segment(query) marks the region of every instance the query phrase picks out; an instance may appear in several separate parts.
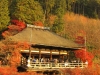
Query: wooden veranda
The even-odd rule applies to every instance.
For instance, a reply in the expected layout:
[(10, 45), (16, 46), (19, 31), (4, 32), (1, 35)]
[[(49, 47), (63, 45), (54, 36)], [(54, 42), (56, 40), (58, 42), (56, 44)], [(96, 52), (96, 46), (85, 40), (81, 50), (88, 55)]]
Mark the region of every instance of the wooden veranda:
[[(18, 41), (21, 41), (25, 42), (30, 43), (30, 47), (31, 46), (29, 50), (21, 50), (21, 52), (23, 56), (26, 60), (27, 61), (26, 64), (28, 67), (28, 69), (36, 70), (36, 69), (38, 70), (43, 69), (41, 70), (46, 69), (53, 69), (68, 68), (73, 68), (78, 67), (82, 68), (87, 67), (87, 61), (86, 63), (80, 62), (70, 62), (66, 63), (64, 57), (65, 56), (67, 56), (68, 58), (69, 53), (68, 55), (68, 51), (78, 50), (84, 47), (68, 39), (66, 39), (50, 31), (51, 30), (45, 27), (43, 27), (27, 24), (27, 27), (21, 32), (11, 37), (10, 38), (10, 39)], [(43, 58), (44, 56), (47, 60), (48, 57), (50, 61), (53, 59), (59, 59), (57, 60), (61, 59), (65, 61), (63, 62), (57, 62), (56, 64), (53, 62), (39, 62), (41, 61), (35, 62), (31, 61), (31, 57), (34, 56), (35, 58), (39, 60)], [(66, 61), (68, 59), (67, 57)], [(25, 63), (26, 62), (22, 61), (23, 62)]]
[[(36, 46), (33, 48), (31, 48), (31, 51), (27, 50), (23, 50), (20, 52), (25, 53), (26, 56), (28, 53), (28, 56), (30, 51), (31, 53), (31, 57), (34, 56), (34, 58), (27, 58), (26, 62), (27, 62), (26, 64), (24, 60), (22, 60), (22, 66), (25, 65), (27, 65), (27, 70), (30, 71), (30, 70), (35, 71), (41, 71), (45, 70), (43, 71), (48, 70), (56, 70), (70, 68), (75, 68), (79, 67), (80, 68), (84, 68), (88, 66), (88, 62), (84, 62), (76, 60), (73, 60), (69, 61), (69, 55), (68, 50), (65, 49), (67, 48), (52, 47), (43, 46), (43, 45), (39, 47), (38, 46), (40, 45)], [(41, 61), (42, 59), (42, 58), (46, 61)], [(71, 50), (73, 49), (69, 49), (69, 51)], [(36, 59), (35, 60), (35, 61), (32, 60)], [(46, 60), (49, 59), (49, 61)], [(74, 48), (73, 50), (75, 50)]]
[(60, 69), (73, 68), (77, 68), (77, 67), (81, 68), (85, 68), (89, 65), (88, 64), (87, 62), (83, 63), (82, 62), (80, 63), (55, 63), (45, 62), (46, 63), (37, 62), (39, 63), (35, 62), (37, 63), (32, 62), (31, 61), (29, 66), (28, 64), (28, 69), (26, 70), (32, 70), (34, 71), (38, 70), (36, 71), (40, 70), (44, 71), (42, 70), (51, 70), (49, 69), (55, 70)]

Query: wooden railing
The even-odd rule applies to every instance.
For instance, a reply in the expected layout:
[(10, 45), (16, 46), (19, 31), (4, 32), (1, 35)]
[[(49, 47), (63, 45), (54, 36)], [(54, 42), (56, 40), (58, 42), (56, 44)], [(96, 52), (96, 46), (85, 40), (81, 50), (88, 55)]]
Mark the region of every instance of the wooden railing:
[(88, 63), (56, 63), (44, 62), (46, 63), (42, 62), (37, 62), (39, 63), (34, 62), (30, 62), (30, 66), (29, 64), (28, 68), (35, 69), (54, 69), (67, 68), (76, 68), (77, 67), (84, 68), (88, 66)]

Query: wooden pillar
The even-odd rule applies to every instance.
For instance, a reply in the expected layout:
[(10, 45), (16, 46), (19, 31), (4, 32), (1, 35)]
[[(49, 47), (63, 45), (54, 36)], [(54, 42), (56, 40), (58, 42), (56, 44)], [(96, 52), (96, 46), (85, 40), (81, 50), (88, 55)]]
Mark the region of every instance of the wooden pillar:
[(30, 41), (29, 52), (29, 61), (31, 58), (31, 48), (32, 44), (31, 43), (32, 39), (32, 35), (33, 27), (30, 31)]
[[(64, 54), (62, 54), (62, 58), (64, 62)], [(63, 51), (64, 53), (64, 50)]]
[(30, 44), (29, 51), (29, 59), (31, 59), (31, 46)]
[(52, 60), (52, 50), (50, 50), (50, 60)]
[(67, 51), (67, 59), (69, 62), (69, 51)]
[(62, 62), (60, 60), (61, 58), (60, 53), (61, 55), (61, 51), (59, 49), (59, 62)]
[(41, 59), (41, 49), (39, 49), (39, 59)]

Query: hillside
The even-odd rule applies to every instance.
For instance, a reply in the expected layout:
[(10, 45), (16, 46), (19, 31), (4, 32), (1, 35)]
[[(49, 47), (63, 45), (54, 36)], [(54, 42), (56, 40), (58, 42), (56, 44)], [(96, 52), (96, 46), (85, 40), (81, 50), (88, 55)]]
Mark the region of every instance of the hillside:
[[(11, 65), (9, 66), (11, 67), (1, 67), (2, 65), (0, 64), (0, 74), (3, 75), (37, 75), (37, 73), (32, 72), (18, 73), (16, 67), (20, 64), (21, 60), (20, 50), (25, 48), (29, 49), (29, 47), (30, 45), (25, 42), (26, 43), (22, 43), (12, 42), (7, 39), (5, 41), (4, 39), (14, 35), (20, 32), (25, 28), (26, 28), (26, 24), (30, 24), (39, 26), (50, 27), (51, 31), (52, 31), (61, 36), (69, 40), (75, 41), (75, 42), (80, 44), (86, 46), (86, 50), (90, 52), (94, 55), (93, 63), (94, 61), (94, 63), (91, 68), (79, 69), (78, 68), (72, 69), (63, 70), (64, 75), (68, 74), (73, 75), (100, 75), (100, 45), (99, 47), (100, 39), (100, 0), (1, 0), (0, 3), (0, 32), (2, 36), (0, 36), (0, 38), (3, 38), (3, 43), (0, 42), (0, 51), (2, 55), (3, 53), (8, 56), (9, 56), (9, 52), (7, 55), (6, 53), (10, 51), (11, 57), (6, 59), (10, 61), (6, 63)], [(82, 53), (78, 54), (81, 55)], [(81, 51), (83, 52), (82, 49)], [(38, 75), (40, 75), (39, 73)], [(78, 37), (79, 36), (81, 37)], [(91, 57), (90, 58), (91, 60)]]
[(66, 13), (64, 16), (64, 20), (65, 24), (64, 25), (64, 29), (62, 33), (65, 38), (70, 39), (74, 41), (75, 41), (75, 38), (79, 35), (80, 35), (86, 38), (86, 46), (87, 50), (93, 53), (95, 57), (94, 60), (95, 63), (99, 63), (100, 62), (99, 57), (100, 59), (100, 54), (99, 56), (100, 50), (99, 52), (100, 48), (100, 38), (99, 40), (100, 36), (100, 20), (98, 19), (93, 19), (85, 17), (84, 16), (71, 13)]
[[(97, 20), (95, 19), (88, 18), (81, 15), (73, 14), (74, 13), (70, 14), (66, 13), (64, 16), (64, 22), (65, 22), (63, 34), (64, 32), (66, 36), (66, 38), (71, 38), (75, 39), (76, 35), (79, 35), (80, 34), (85, 36), (86, 38), (86, 45), (88, 49), (100, 49), (99, 42), (100, 44), (100, 38), (99, 40), (100, 35), (99, 31), (100, 33), (100, 21), (98, 18)], [(85, 32), (83, 33), (79, 31), (81, 31)]]

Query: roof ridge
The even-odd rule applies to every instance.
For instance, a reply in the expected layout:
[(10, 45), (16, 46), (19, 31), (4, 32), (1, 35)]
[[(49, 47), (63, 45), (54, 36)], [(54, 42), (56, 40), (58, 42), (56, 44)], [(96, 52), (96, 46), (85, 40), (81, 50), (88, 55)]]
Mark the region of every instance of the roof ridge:
[(27, 24), (27, 27), (33, 28), (46, 30), (50, 30), (50, 27), (46, 27), (33, 25), (31, 24)]

